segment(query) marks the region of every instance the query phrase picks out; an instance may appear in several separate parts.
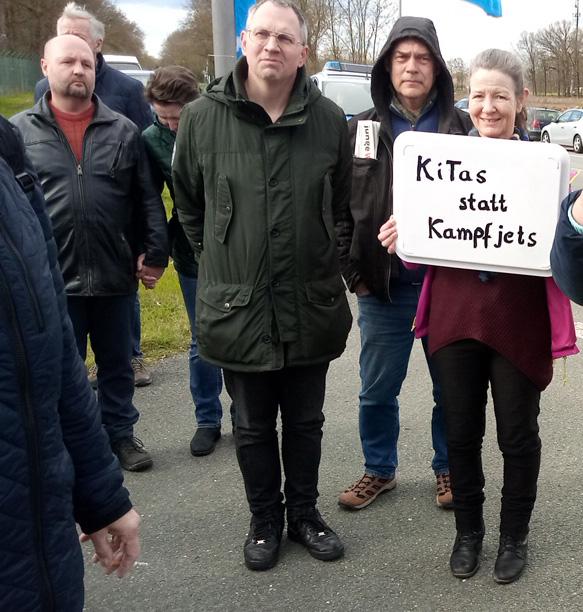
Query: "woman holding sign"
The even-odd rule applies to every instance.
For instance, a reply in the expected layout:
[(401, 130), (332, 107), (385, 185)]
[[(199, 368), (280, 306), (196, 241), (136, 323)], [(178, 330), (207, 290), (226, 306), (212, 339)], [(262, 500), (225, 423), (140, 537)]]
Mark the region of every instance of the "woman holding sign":
[[(484, 484), (481, 456), (482, 441), (485, 431), (485, 411), (489, 384), (493, 399), (498, 441), (504, 460), (504, 482), (502, 494), (499, 550), (494, 569), (494, 579), (499, 583), (511, 583), (519, 577), (526, 564), (529, 523), (536, 497), (541, 451), (538, 423), (540, 396), (552, 379), (552, 359), (577, 353), (574, 325), (569, 302), (550, 278), (445, 267), (432, 267), (426, 274), (416, 317), (416, 336), (428, 336), (429, 351), (436, 366), (443, 394), (457, 534), (450, 560), (451, 571), (457, 578), (468, 578), (478, 570), (485, 528), (483, 520)], [(478, 54), (471, 66), (469, 109), (476, 136), (519, 140), (524, 104), (529, 91), (524, 88), (521, 64), (513, 55), (505, 51), (490, 49)], [(379, 239), (389, 252), (394, 252), (397, 235), (396, 222), (392, 217), (380, 228)]]

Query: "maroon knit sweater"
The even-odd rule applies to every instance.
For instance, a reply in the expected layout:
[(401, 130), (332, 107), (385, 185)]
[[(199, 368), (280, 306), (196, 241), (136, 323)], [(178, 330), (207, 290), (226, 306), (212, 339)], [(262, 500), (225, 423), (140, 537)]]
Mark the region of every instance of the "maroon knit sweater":
[(492, 275), (485, 283), (481, 280), (478, 271), (453, 268), (437, 267), (432, 284), (428, 336), (430, 354), (454, 342), (464, 339), (474, 339), (487, 345), (502, 355), (521, 371), (542, 391), (552, 380), (552, 362), (550, 321), (547, 304), (544, 278), (530, 276), (500, 273)]

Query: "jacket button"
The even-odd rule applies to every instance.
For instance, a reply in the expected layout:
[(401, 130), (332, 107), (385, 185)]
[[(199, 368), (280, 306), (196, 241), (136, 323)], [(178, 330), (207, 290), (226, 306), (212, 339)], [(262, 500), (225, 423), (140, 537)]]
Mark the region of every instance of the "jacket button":
[(270, 335), (266, 334), (264, 335), (263, 335), (261, 339), (263, 343), (270, 344), (272, 340)]
[(274, 178), (271, 178), (269, 181), (269, 185), (270, 187), (274, 187), (278, 185), (278, 180)]
[(230, 303), (228, 303), (228, 302), (224, 304), (225, 309), (230, 309), (231, 306)]

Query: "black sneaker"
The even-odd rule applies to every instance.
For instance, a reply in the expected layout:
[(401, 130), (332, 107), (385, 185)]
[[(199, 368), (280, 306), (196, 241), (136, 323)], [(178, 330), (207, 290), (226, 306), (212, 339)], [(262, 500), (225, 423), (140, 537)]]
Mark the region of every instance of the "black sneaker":
[(264, 518), (253, 516), (251, 520), (249, 532), (244, 545), (244, 557), (245, 565), (250, 569), (256, 571), (263, 571), (271, 568), (275, 566), (278, 560), (279, 550), (282, 537), (283, 527), (283, 521), (270, 517)]
[(526, 565), (527, 559), (528, 537), (518, 538), (509, 535), (501, 534), (498, 555), (495, 563), (494, 572), (494, 580), (500, 584), (508, 584), (517, 580), (522, 573)]
[(142, 471), (150, 468), (153, 464), (150, 454), (146, 451), (142, 442), (137, 438), (132, 436), (118, 439), (111, 442), (112, 449), (114, 453), (118, 458), (122, 468), (128, 471)]
[(337, 535), (325, 522), (317, 510), (315, 509), (305, 515), (301, 515), (290, 519), (288, 514), (288, 538), (301, 544), (307, 548), (309, 553), (315, 558), (321, 560), (328, 561), (337, 559), (344, 554), (344, 546)]
[(190, 443), (190, 451), (193, 456), (202, 456), (207, 455), (213, 452), (217, 442), (221, 436), (221, 432), (220, 427), (212, 427), (210, 428), (198, 428), (195, 433)]

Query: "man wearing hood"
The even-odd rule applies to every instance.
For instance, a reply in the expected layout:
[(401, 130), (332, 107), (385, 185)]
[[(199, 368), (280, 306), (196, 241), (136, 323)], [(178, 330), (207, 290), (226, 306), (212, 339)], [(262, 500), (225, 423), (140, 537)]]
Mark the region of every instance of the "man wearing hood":
[[(393, 489), (397, 482), (397, 444), (399, 432), (399, 411), (398, 396), (406, 373), (414, 336), (412, 330), (423, 273), (406, 269), (396, 255), (388, 255), (376, 238), (380, 226), (392, 212), (392, 153), (394, 139), (405, 130), (459, 134), (467, 134), (471, 126), (469, 116), (454, 107), (452, 78), (442, 57), (434, 25), (429, 19), (405, 16), (397, 20), (372, 70), (371, 91), (375, 107), (351, 119), (349, 129), (354, 153), (351, 208), (355, 224), (349, 260), (344, 260), (343, 273), (349, 288), (358, 298), (361, 339), (360, 368), (361, 382), (359, 422), (360, 434), (365, 462), (365, 474), (339, 496), (339, 505), (351, 509), (361, 509), (373, 502), (380, 493)], [(433, 457), (432, 466), (437, 479), (437, 505), (446, 508), (452, 506), (444, 419), (435, 378), (430, 366), (435, 404), (432, 419)], [(359, 138), (365, 131), (378, 130), (378, 144), (373, 155), (365, 154)]]
[(329, 363), (343, 352), (352, 320), (340, 271), (340, 260), (348, 255), (353, 226), (349, 208), (351, 169), (351, 153), (343, 110), (322, 96), (306, 75), (307, 35), (305, 20), (295, 5), (287, 0), (261, 0), (250, 9), (247, 25), (241, 36), (244, 55), (231, 74), (212, 83), (202, 97), (183, 108), (177, 134), (172, 174), (178, 216), (199, 260), (196, 306), (196, 322), (199, 354), (205, 360), (223, 368), (225, 383), (236, 407), (235, 443), (253, 520), (244, 547), (245, 564), (252, 570), (266, 570), (277, 562), (284, 521), (284, 512), (276, 419), (281, 410), (285, 502), (289, 539), (301, 542), (316, 559), (331, 560), (343, 555), (343, 546), (337, 535), (328, 527), (316, 509), (326, 375)]

